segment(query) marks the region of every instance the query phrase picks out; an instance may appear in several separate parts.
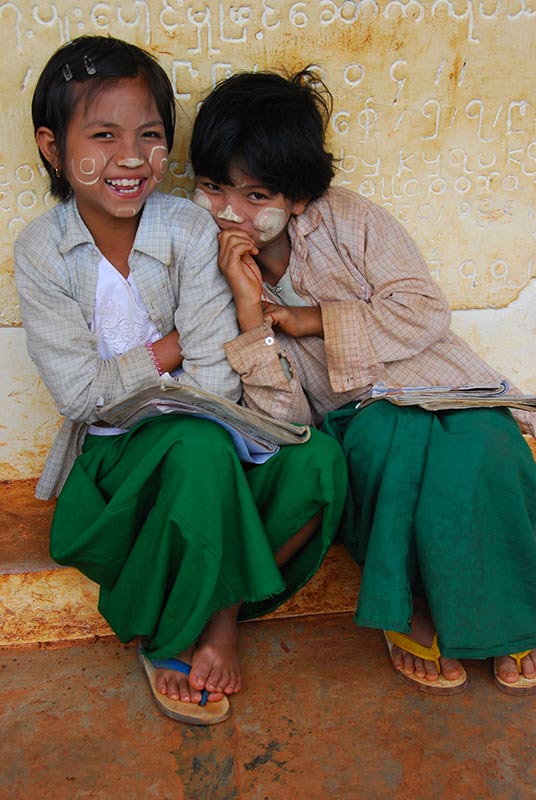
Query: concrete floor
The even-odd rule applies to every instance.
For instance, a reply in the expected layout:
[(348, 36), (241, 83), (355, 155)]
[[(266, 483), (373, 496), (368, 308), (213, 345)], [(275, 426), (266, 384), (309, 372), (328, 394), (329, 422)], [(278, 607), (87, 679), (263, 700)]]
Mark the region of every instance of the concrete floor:
[(356, 628), (347, 614), (242, 623), (240, 630), (245, 690), (232, 700), (233, 715), (226, 723), (208, 728), (188, 727), (162, 716), (154, 704), (134, 650), (111, 639), (59, 649), (0, 650), (2, 728), (0, 748), (0, 797), (11, 800), (34, 797), (44, 800), (269, 800), (395, 800), (439, 798), (454, 800), (528, 800), (536, 797), (536, 698), (522, 699), (501, 694), (493, 685), (490, 662), (467, 662), (470, 686), (461, 696), (436, 697), (413, 691), (393, 672), (378, 632)]

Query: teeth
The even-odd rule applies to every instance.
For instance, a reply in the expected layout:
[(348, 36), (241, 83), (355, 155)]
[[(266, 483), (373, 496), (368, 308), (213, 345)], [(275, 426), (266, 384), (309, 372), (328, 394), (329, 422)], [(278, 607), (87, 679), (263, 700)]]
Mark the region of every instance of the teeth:
[(106, 182), (115, 187), (126, 187), (131, 188), (138, 187), (141, 183), (141, 179), (129, 179), (123, 178), (125, 179), (111, 179)]

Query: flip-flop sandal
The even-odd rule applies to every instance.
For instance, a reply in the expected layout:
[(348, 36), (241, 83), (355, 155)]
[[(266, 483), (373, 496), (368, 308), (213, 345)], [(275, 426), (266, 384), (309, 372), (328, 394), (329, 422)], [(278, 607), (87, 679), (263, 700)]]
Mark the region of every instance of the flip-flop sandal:
[(439, 659), (441, 655), (437, 642), (437, 634), (434, 634), (432, 645), (427, 647), (420, 644), (404, 633), (393, 631), (382, 631), (391, 661), (394, 668), (393, 649), (395, 645), (417, 657), (434, 662), (439, 678), (435, 681), (428, 680), (395, 668), (396, 673), (404, 680), (417, 686), (419, 690), (427, 693), (448, 695), (462, 692), (467, 687), (467, 676), (465, 669), (457, 679), (449, 680), (442, 674)]
[(163, 714), (175, 720), (194, 725), (212, 725), (225, 721), (231, 714), (228, 698), (224, 696), (220, 701), (208, 703), (208, 691), (203, 689), (200, 703), (186, 703), (179, 700), (174, 700), (159, 692), (156, 686), (156, 669), (165, 669), (178, 671), (188, 676), (192, 667), (179, 659), (172, 659), (152, 660), (148, 658), (140, 647), (139, 656), (149, 682), (156, 705)]
[(524, 676), (522, 672), (521, 660), (532, 651), (532, 647), (531, 649), (518, 653), (508, 655), (515, 660), (519, 676), (517, 681), (513, 682), (507, 682), (502, 679), (498, 673), (497, 662), (497, 658), (494, 658), (494, 680), (497, 687), (503, 692), (507, 694), (519, 696), (536, 694), (536, 678), (529, 679)]

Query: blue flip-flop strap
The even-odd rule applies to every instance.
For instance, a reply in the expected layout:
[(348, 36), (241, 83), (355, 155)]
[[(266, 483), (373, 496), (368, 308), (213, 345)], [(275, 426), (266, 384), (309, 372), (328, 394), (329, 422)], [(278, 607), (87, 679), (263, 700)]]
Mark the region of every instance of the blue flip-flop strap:
[[(177, 671), (189, 676), (191, 670), (191, 666), (179, 659), (169, 658), (171, 659), (151, 659), (152, 665), (157, 669), (167, 669)], [(208, 691), (204, 688), (201, 693), (201, 699), (198, 706), (205, 706), (208, 700)]]

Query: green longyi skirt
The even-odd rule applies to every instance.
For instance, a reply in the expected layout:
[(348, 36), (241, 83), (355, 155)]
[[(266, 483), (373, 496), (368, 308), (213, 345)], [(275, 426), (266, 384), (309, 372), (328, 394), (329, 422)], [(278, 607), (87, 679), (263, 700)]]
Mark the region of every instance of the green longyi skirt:
[(480, 408), (432, 412), (416, 407), (398, 407), (383, 400), (356, 411), (354, 405), (327, 414), (324, 429), (341, 442), (348, 462), (351, 483), (340, 533), (348, 550), (363, 569), (355, 622), (364, 626), (410, 632), (413, 592), (425, 594), (432, 614), (442, 654), (447, 657), (486, 658), (536, 647), (536, 463), (509, 410)]
[[(51, 555), (58, 563), (74, 566), (100, 585), (99, 609), (121, 641), (127, 642), (140, 635), (149, 639), (148, 654), (158, 658), (173, 657), (195, 641), (214, 612), (243, 601), (241, 618), (260, 615), (276, 608), (315, 573), (336, 533), (346, 494), (347, 476), (342, 449), (333, 439), (315, 430), (307, 443), (283, 447), (262, 466), (241, 465), (228, 432), (211, 421), (170, 415), (144, 421), (125, 434), (114, 436), (88, 436), (57, 502), (51, 533)], [(273, 554), (319, 510), (323, 512), (321, 528), (295, 557), (279, 570)]]

